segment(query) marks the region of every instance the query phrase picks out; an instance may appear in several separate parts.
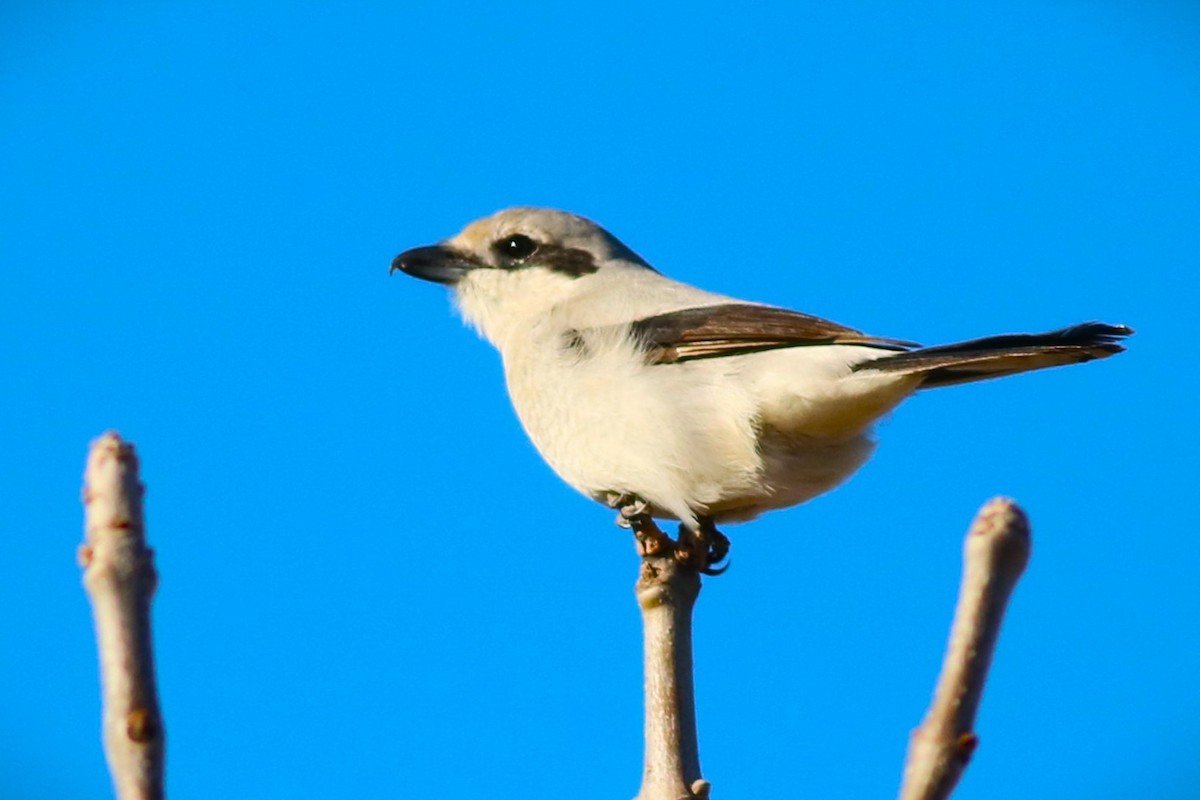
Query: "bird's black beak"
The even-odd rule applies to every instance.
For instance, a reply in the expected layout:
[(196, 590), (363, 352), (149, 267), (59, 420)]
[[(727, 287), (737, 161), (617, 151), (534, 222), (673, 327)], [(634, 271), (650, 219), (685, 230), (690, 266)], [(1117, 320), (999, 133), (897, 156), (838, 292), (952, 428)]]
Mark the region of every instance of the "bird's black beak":
[(452, 285), (458, 282), (468, 271), (476, 266), (472, 261), (463, 254), (443, 245), (435, 245), (416, 248), (406, 251), (395, 257), (392, 262), (390, 272), (401, 271), (414, 277), (439, 283)]

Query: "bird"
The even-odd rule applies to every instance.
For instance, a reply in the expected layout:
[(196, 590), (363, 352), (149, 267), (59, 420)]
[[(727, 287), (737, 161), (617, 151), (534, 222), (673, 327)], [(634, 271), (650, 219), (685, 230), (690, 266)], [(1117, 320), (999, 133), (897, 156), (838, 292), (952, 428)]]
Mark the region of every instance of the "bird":
[(1128, 326), (1088, 322), (1043, 333), (998, 335), (927, 348), (906, 340), (871, 335), (813, 315), (702, 290), (663, 275), (599, 224), (576, 214), (544, 208), (513, 207), (475, 221), (441, 243), (407, 250), (394, 258), (390, 271), (449, 286), (462, 317), (500, 352), (509, 396), (522, 426), (544, 460), (571, 488), (619, 511), (618, 521), (654, 541), (661, 536), (653, 519), (679, 520), (682, 558), (703, 572), (717, 575), (730, 543), (716, 525), (749, 521), (768, 511), (799, 505), (838, 486), (864, 465), (874, 451), (873, 424), (915, 392), (1109, 357), (1125, 350), (1120, 341), (1134, 332)]

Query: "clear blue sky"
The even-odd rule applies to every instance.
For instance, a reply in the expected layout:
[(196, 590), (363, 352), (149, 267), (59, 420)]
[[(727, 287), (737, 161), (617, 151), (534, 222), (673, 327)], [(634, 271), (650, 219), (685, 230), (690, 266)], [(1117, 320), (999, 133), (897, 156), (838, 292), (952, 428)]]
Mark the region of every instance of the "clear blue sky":
[(394, 253), (450, 235), (466, 222), (513, 203), (561, 207), (597, 218), (664, 272), (714, 290), (809, 311), (876, 333), (931, 343), (1101, 319), (1138, 328), (1128, 353), (1109, 361), (917, 396), (881, 426), (878, 455), (850, 484), (807, 505), (732, 528), (732, 569), (704, 586), (696, 641), (702, 761), (719, 797), (890, 797), (898, 783), (907, 734), (924, 713), (959, 580), (960, 538), (977, 506), (996, 493), (1018, 497), (1034, 519), (1035, 557), (1015, 597), (979, 722), (981, 745), (958, 798), (1191, 798), (1200, 793), (1200, 545), (1196, 522), (1195, 326), (1200, 252), (1200, 10), (1185, 2), (671, 4), (10, 2), (0, 13), (0, 421), (7, 457), (0, 461), (0, 796), (28, 800), (103, 797), (110, 790), (98, 738), (98, 688), (90, 617), (73, 554), (81, 537), (80, 476), (88, 440), (115, 427), (139, 446), (162, 585), (155, 607), (172, 798), (633, 797), (641, 774), (640, 626), (632, 592), (637, 558), (608, 511), (572, 493), (540, 462), (509, 410), (495, 353), (456, 321), (441, 288), (387, 274)]

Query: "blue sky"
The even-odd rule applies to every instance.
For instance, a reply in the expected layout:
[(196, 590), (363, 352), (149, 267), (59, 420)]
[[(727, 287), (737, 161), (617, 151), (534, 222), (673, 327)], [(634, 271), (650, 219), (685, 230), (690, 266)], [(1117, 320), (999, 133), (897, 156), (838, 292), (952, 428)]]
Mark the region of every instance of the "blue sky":
[(496, 354), (456, 321), (441, 288), (387, 274), (394, 253), (448, 236), (468, 221), (514, 203), (563, 207), (599, 220), (664, 272), (712, 290), (801, 309), (880, 334), (931, 343), (1101, 319), (1138, 328), (1129, 353), (1105, 362), (925, 394), (881, 424), (878, 455), (848, 485), (807, 505), (732, 528), (732, 567), (701, 594), (696, 645), (702, 761), (719, 797), (888, 797), (897, 786), (908, 732), (925, 711), (958, 583), (961, 536), (977, 506), (996, 493), (1017, 497), (1034, 521), (1034, 559), (1015, 596), (979, 721), (981, 745), (957, 798), (1186, 798), (1200, 793), (1199, 543), (1195, 524), (1196, 384), (1191, 360), (1200, 252), (1200, 11), (1185, 2), (642, 4), (133, 3), (115, 2), (8, 2), (0, 12), (0, 383), (4, 536), (0, 538), (0, 795), (20, 799), (105, 797), (94, 644), (73, 550), (81, 538), (80, 478), (88, 440), (113, 427), (138, 444), (161, 579), (155, 614), (172, 798), (255, 797), (633, 797), (641, 774), (640, 641), (633, 548), (608, 511), (572, 493), (540, 462), (508, 407)]

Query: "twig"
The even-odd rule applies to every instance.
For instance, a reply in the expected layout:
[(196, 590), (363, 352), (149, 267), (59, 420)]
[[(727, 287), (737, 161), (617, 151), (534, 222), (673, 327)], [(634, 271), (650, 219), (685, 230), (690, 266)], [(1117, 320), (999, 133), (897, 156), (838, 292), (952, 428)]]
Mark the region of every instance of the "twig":
[(1010, 499), (998, 498), (989, 501), (979, 512), (965, 540), (963, 578), (947, 650), (934, 696), (923, 722), (911, 735), (900, 800), (943, 800), (950, 796), (979, 741), (972, 729), (1007, 604), (1030, 556), (1030, 528), (1024, 512)]
[(709, 797), (710, 784), (701, 778), (695, 711), (692, 666), (692, 611), (700, 590), (700, 576), (684, 553), (648, 519), (635, 527), (642, 559), (640, 575), (634, 590), (643, 616), (645, 687), (645, 757), (642, 786), (635, 800), (676, 800)]
[(151, 550), (146, 547), (142, 503), (143, 489), (138, 477), (138, 461), (133, 447), (111, 431), (93, 442), (87, 461), (83, 498), (85, 506), (85, 542), (79, 549), (79, 561), (84, 570), (83, 583), (93, 607), (103, 688), (103, 736), (105, 749), (117, 796), (121, 800), (160, 800), (164, 795), (164, 732), (158, 703), (151, 636), (150, 606), (157, 579)]

